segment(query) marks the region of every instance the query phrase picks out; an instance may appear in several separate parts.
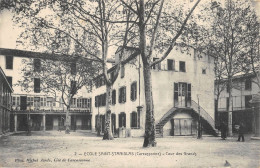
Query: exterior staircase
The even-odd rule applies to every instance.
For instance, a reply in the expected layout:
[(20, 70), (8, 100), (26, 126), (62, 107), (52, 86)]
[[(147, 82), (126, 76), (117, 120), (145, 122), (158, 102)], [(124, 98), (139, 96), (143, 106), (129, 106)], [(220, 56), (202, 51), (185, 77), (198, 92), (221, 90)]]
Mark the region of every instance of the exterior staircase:
[[(176, 107), (172, 107), (160, 120), (155, 126), (155, 129), (156, 137), (163, 137), (163, 128), (166, 123), (178, 112), (184, 109), (186, 110), (190, 110), (194, 112), (199, 116), (200, 115), (202, 123), (203, 126), (208, 129), (211, 134), (215, 136), (218, 136), (217, 130), (215, 128), (215, 122), (213, 118), (200, 106), (194, 101), (192, 99), (191, 107), (181, 108)], [(200, 109), (200, 110), (197, 109), (201, 108)]]

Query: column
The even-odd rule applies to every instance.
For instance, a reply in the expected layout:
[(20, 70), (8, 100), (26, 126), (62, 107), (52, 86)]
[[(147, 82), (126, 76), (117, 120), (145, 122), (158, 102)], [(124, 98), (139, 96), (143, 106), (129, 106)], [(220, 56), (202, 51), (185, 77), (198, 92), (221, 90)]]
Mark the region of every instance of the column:
[(17, 114), (14, 114), (14, 132), (17, 132)]
[(46, 114), (43, 114), (43, 131), (46, 131)]

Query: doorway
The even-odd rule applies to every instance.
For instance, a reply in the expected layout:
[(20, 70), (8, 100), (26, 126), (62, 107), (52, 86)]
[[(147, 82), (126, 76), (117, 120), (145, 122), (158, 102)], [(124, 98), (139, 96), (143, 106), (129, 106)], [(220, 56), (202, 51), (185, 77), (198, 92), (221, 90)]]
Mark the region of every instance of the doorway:
[(171, 130), (171, 135), (178, 136), (183, 136), (196, 134), (196, 126), (195, 122), (191, 119), (189, 118), (185, 118), (187, 119), (175, 119), (171, 120), (172, 128), (174, 130)]
[(180, 82), (178, 83), (174, 83), (174, 107), (190, 107), (191, 105), (191, 84), (187, 83)]

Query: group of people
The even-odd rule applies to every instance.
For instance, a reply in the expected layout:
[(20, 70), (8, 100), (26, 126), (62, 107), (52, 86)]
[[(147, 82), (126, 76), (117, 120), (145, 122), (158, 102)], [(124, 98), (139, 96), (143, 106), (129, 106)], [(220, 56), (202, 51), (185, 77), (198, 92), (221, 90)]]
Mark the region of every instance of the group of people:
[[(228, 127), (226, 123), (224, 122), (223, 121), (220, 128), (221, 132), (221, 137), (224, 141), (227, 137), (227, 133)], [(236, 141), (240, 141), (241, 138), (242, 142), (243, 142), (245, 141), (244, 136), (244, 124), (242, 123), (240, 123), (238, 130), (238, 140)]]

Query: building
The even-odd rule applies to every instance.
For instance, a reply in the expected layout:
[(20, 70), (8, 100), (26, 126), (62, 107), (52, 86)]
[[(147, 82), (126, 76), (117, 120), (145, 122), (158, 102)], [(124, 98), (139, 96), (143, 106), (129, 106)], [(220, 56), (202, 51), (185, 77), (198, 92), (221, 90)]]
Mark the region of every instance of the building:
[(11, 102), (11, 94), (13, 91), (12, 87), (9, 84), (4, 72), (3, 71), (1, 67), (0, 68), (0, 135), (3, 134), (4, 134), (10, 131), (10, 120)]
[[(256, 76), (252, 73), (248, 73), (250, 74), (235, 75), (232, 79), (233, 84), (232, 91), (232, 99), (233, 105), (232, 118), (233, 132), (236, 132), (235, 126), (240, 124), (241, 122), (245, 125), (245, 129), (246, 133), (253, 133), (255, 128), (255, 111), (251, 103), (252, 99), (253, 96), (259, 94), (259, 88), (256, 83), (257, 81)], [(227, 80), (228, 79), (224, 79), (219, 83), (222, 83), (220, 87), (224, 87), (220, 93), (219, 99), (217, 103), (218, 105), (216, 116), (219, 123), (224, 122), (228, 123), (228, 115), (229, 97), (229, 93), (228, 95), (229, 89), (225, 84)]]
[[(64, 129), (66, 109), (61, 98), (61, 93), (57, 91), (57, 96), (55, 97), (42, 91), (41, 79), (40, 77), (34, 78), (32, 85), (34, 89), (28, 93), (23, 87), (17, 85), (19, 80), (23, 79), (23, 74), (22, 69), (26, 66), (25, 61), (32, 61), (34, 70), (40, 69), (41, 65), (41, 61), (44, 59), (49, 59), (53, 61), (56, 61), (57, 56), (52, 55), (44, 53), (38, 53), (34, 52), (10, 49), (0, 49), (0, 65), (7, 76), (6, 79), (13, 88), (14, 91), (12, 95), (12, 104), (12, 109), (10, 117), (10, 131), (24, 131), (28, 128), (27, 124), (30, 118), (32, 121), (32, 130), (36, 131), (43, 130), (60, 130)], [(91, 130), (91, 98), (87, 90), (83, 87), (74, 97), (71, 101), (70, 116), (70, 128), (73, 130), (78, 129)], [(7, 84), (4, 85), (7, 87)]]
[[(156, 125), (156, 132), (157, 136), (197, 135), (198, 121), (200, 120), (202, 124), (204, 133), (216, 135), (214, 116), (214, 58), (203, 54), (198, 54), (192, 47), (186, 50), (181, 46), (176, 46), (165, 60), (159, 64), (152, 67), (152, 85), (155, 121)], [(112, 87), (112, 100), (111, 104), (112, 130), (115, 136), (129, 136), (135, 137), (144, 135), (145, 121), (145, 111), (144, 89), (143, 70), (142, 61), (140, 61), (140, 55), (134, 48), (128, 47), (124, 52), (122, 64), (119, 75)], [(93, 115), (92, 120), (93, 126), (91, 131), (96, 132), (100, 120), (101, 132), (104, 132), (105, 122), (106, 90), (103, 74), (95, 79), (95, 86), (93, 87), (92, 98)], [(108, 70), (110, 77), (114, 76), (115, 67), (119, 59), (120, 47), (115, 54), (115, 64), (112, 68)], [(125, 135), (119, 131), (126, 130)], [(159, 58), (153, 58), (154, 61)], [(140, 106), (143, 109), (140, 111)]]

